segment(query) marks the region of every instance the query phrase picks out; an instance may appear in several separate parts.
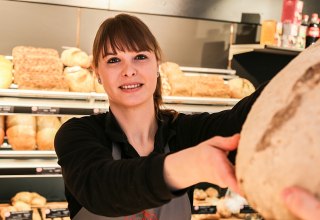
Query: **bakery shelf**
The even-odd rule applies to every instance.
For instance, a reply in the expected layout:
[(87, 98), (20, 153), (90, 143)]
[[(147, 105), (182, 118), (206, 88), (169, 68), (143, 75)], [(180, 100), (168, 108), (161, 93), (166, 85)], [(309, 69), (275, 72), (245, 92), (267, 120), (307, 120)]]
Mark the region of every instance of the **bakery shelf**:
[[(0, 156), (1, 160), (4, 158), (17, 158), (15, 159), (22, 158), (41, 158), (45, 159), (52, 158), (57, 158), (55, 151), (44, 151), (40, 150), (28, 151), (24, 151), (6, 150), (0, 150)], [(1, 168), (1, 164), (0, 162), (0, 166)]]
[[(53, 91), (24, 90), (11, 89), (0, 89), (0, 114), (4, 115), (13, 114), (22, 114), (45, 115), (53, 114), (56, 115), (85, 115), (96, 114), (107, 111), (109, 107), (108, 98), (106, 94), (96, 93), (57, 92)], [(164, 96), (163, 98), (165, 106), (182, 112), (215, 112), (227, 109), (236, 104), (240, 99), (222, 98), (188, 97)]]

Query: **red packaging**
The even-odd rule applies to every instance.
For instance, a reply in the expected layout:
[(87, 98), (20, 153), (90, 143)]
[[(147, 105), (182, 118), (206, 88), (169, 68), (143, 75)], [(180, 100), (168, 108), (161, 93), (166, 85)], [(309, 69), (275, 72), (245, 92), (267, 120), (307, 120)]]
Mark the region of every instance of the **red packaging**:
[(302, 19), (303, 1), (299, 0), (283, 0), (282, 16), (281, 19), (282, 23), (286, 23), (301, 24)]

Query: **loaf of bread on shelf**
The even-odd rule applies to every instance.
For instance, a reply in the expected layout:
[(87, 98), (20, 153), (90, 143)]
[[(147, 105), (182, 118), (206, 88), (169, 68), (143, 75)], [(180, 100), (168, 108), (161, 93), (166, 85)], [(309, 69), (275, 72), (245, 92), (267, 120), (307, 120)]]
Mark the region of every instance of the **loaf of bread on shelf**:
[(177, 63), (171, 62), (164, 62), (159, 65), (159, 71), (161, 75), (162, 76), (167, 77), (170, 84), (172, 83), (170, 82), (176, 82), (180, 77), (184, 75), (180, 67)]
[(61, 54), (61, 59), (64, 65), (70, 67), (76, 66), (80, 66), (83, 68), (89, 68), (91, 65), (91, 61), (90, 56), (87, 55), (87, 53), (78, 48), (71, 48), (64, 50)]
[(32, 89), (49, 90), (68, 91), (68, 86), (64, 79), (63, 74), (63, 65), (58, 53), (55, 49), (47, 48), (38, 48), (32, 47), (18, 46), (13, 48), (12, 55), (13, 55), (14, 73), (14, 81), (18, 86), (19, 89)]
[(189, 80), (193, 82), (194, 85), (192, 89), (192, 96), (199, 97), (215, 97), (226, 98), (230, 98), (230, 90), (228, 86), (224, 82), (223, 78), (219, 76), (213, 75), (197, 74), (199, 75), (194, 75), (190, 76)]
[(13, 69), (13, 65), (11, 61), (6, 59), (4, 56), (0, 55), (0, 89), (8, 89), (12, 83), (13, 77), (12, 71)]
[(0, 115), (0, 146), (2, 145), (4, 141), (5, 132), (4, 123), (5, 125), (4, 120), (4, 116), (2, 115)]
[(15, 196), (11, 198), (11, 202), (13, 206), (17, 206), (17, 204), (25, 203), (26, 204), (32, 207), (43, 207), (47, 202), (46, 198), (35, 192), (21, 191), (23, 192), (18, 192)]
[(37, 125), (37, 130), (36, 139), (37, 149), (40, 150), (54, 150), (54, 138), (56, 134), (56, 133), (60, 127), (61, 123), (58, 117), (52, 116), (38, 116), (36, 117)]
[(9, 144), (10, 144), (13, 150), (35, 150), (36, 148), (36, 121), (35, 116), (27, 115), (9, 115), (6, 119), (6, 132)]
[(255, 90), (255, 88), (252, 83), (248, 80), (244, 78), (242, 78), (238, 77), (240, 78), (235, 78), (228, 81), (228, 83), (230, 90), (231, 94), (231, 98), (237, 98), (241, 99), (252, 94)]
[(94, 89), (94, 80), (92, 74), (89, 70), (82, 68), (79, 66), (76, 66), (72, 67), (66, 67), (64, 70), (64, 75), (69, 87), (69, 90), (73, 92), (92, 92)]

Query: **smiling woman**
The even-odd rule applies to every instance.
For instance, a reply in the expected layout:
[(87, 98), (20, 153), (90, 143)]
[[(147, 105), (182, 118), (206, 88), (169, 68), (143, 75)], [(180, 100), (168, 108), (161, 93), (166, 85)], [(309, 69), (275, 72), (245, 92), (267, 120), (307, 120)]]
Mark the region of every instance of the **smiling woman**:
[[(108, 95), (110, 109), (106, 113), (84, 117), (71, 119), (62, 125), (55, 138), (55, 147), (58, 157), (58, 162), (62, 168), (70, 214), (73, 219), (158, 219), (165, 220), (169, 219), (182, 220), (191, 219), (191, 208), (187, 192), (195, 184), (201, 182), (208, 182), (224, 187), (229, 186), (236, 192), (238, 191), (233, 166), (227, 158), (228, 152), (234, 150), (237, 146), (240, 129), (253, 103), (260, 93), (262, 88), (238, 103), (232, 110), (211, 114), (207, 113), (187, 115), (168, 109), (164, 109), (162, 105), (161, 86), (161, 77), (158, 71), (161, 61), (161, 50), (155, 38), (146, 25), (139, 18), (126, 14), (120, 14), (112, 18), (109, 18), (102, 23), (97, 33), (93, 47), (93, 67), (98, 78)], [(219, 136), (232, 136), (227, 138)]]

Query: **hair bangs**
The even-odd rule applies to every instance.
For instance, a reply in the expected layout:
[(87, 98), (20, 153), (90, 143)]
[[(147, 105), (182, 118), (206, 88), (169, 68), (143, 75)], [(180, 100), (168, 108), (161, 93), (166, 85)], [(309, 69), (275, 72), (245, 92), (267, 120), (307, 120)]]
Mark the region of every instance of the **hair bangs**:
[(126, 22), (117, 23), (117, 28), (111, 26), (109, 30), (105, 30), (109, 33), (105, 35), (108, 36), (103, 47), (102, 55), (103, 57), (109, 54), (115, 54), (119, 51), (132, 51), (136, 52), (143, 51), (156, 51), (156, 45), (150, 40), (150, 36), (147, 36), (147, 33), (139, 31), (141, 27), (137, 28), (135, 25), (124, 23)]

